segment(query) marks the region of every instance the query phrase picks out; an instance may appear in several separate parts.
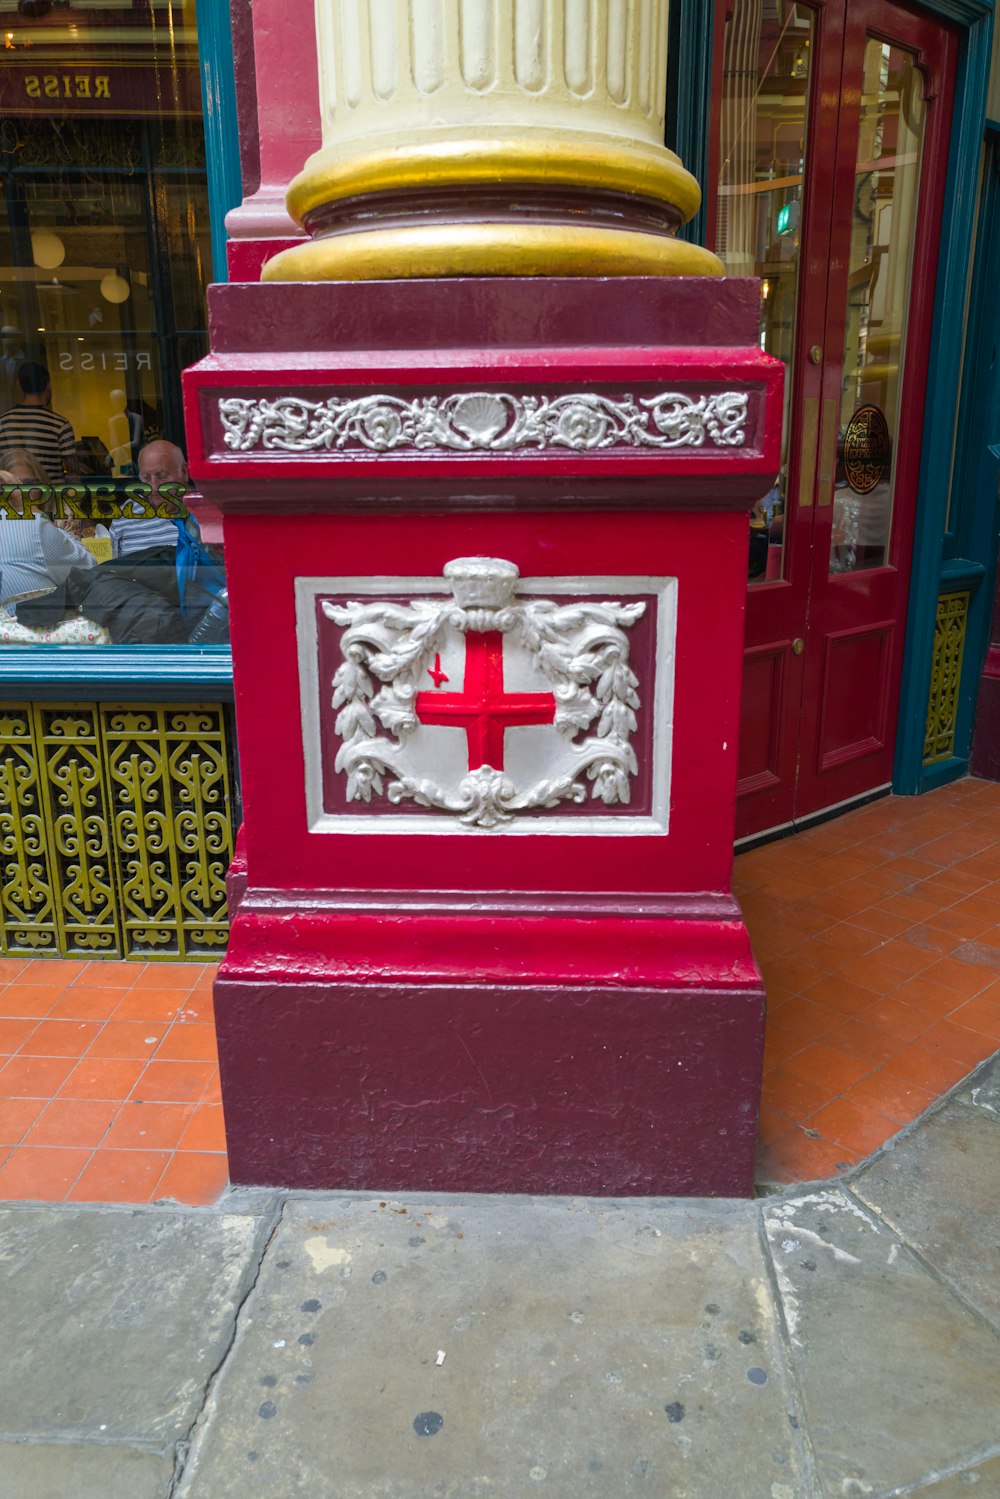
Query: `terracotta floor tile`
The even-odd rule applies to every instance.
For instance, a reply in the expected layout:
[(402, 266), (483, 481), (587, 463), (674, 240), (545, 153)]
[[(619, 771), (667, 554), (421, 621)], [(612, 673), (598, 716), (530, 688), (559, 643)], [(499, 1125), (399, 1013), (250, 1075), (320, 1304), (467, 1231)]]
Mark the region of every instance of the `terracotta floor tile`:
[(186, 1060), (215, 1062), (217, 1058), (216, 1034), (214, 1025), (199, 1023), (176, 1023), (170, 1029), (156, 1051), (156, 1060)]
[(851, 919), (853, 925), (872, 931), (886, 938), (899, 936), (908, 930), (914, 923), (907, 918), (887, 912), (876, 906), (869, 906), (855, 914)]
[(956, 960), (968, 965), (985, 969), (995, 977), (1000, 977), (1000, 948), (979, 940), (968, 940), (956, 948), (951, 956)]
[(903, 1002), (935, 1019), (942, 1019), (967, 1002), (952, 989), (928, 979), (925, 973), (897, 987), (893, 992), (892, 997)]
[(149, 963), (144, 969), (137, 982), (137, 987), (148, 989), (163, 988), (171, 990), (185, 989), (189, 991), (204, 973), (205, 964), (200, 963), (164, 962), (162, 963)]
[(89, 960), (69, 960), (58, 958), (29, 960), (19, 975), (20, 979), (27, 983), (37, 985), (52, 985), (62, 989), (75, 980), (89, 965)]
[(49, 1011), (48, 1018), (97, 1021), (106, 1021), (121, 1002), (121, 990), (96, 988), (75, 984), (65, 990)]
[(174, 1020), (189, 998), (189, 991), (182, 989), (168, 989), (160, 987), (146, 988), (135, 986), (125, 994), (113, 1015), (115, 1021), (149, 1021), (165, 1024)]
[(48, 1014), (60, 999), (62, 991), (53, 986), (28, 985), (15, 980), (0, 993), (0, 1015), (7, 1017), (28, 1017), (41, 1018)]
[(928, 919), (927, 925), (933, 929), (956, 939), (955, 946), (959, 941), (977, 937), (990, 927), (990, 922), (977, 917), (973, 917), (966, 913), (957, 912), (954, 907), (944, 907)]
[(99, 1145), (109, 1129), (119, 1105), (117, 1101), (99, 1101), (57, 1098), (53, 1100), (39, 1117), (25, 1139), (26, 1144), (36, 1146), (75, 1147), (93, 1149)]
[(774, 1023), (769, 1023), (765, 1032), (764, 1061), (765, 1069), (782, 1064), (810, 1044), (814, 1038), (797, 1036), (783, 1032)]
[(991, 983), (989, 971), (977, 966), (964, 963), (953, 957), (947, 957), (939, 960), (923, 971), (922, 977), (951, 989), (962, 998), (971, 999)]
[(804, 997), (820, 1004), (843, 1015), (856, 1015), (864, 1013), (878, 998), (872, 990), (851, 982), (838, 975), (831, 975), (824, 978), (808, 989)]
[(0, 1074), (0, 1093), (9, 1097), (29, 1097), (47, 1100), (54, 1096), (77, 1065), (75, 1058), (19, 1056), (11, 1058)]
[(228, 1165), (226, 1155), (179, 1151), (173, 1157), (156, 1186), (154, 1201), (172, 1200), (194, 1206), (211, 1205), (217, 1201), (228, 1183)]
[(760, 1153), (758, 1173), (760, 1179), (781, 1183), (821, 1180), (836, 1176), (857, 1163), (860, 1157), (848, 1148), (823, 1139), (811, 1139), (799, 1130), (793, 1130), (764, 1147)]
[(940, 1096), (935, 1092), (906, 1081), (883, 1070), (878, 1070), (845, 1091), (843, 1098), (861, 1105), (900, 1125), (910, 1122), (926, 1110)]
[(85, 970), (76, 978), (75, 982), (90, 987), (130, 989), (142, 973), (145, 965), (141, 963), (109, 960), (94, 960), (88, 964)]
[(168, 1032), (168, 1027), (149, 1021), (119, 1021), (115, 1019), (104, 1025), (92, 1042), (86, 1054), (90, 1058), (139, 1059), (150, 1059)]
[(212, 1069), (200, 1099), (201, 1104), (221, 1103), (220, 1069), (216, 1064)]
[(971, 1071), (998, 1050), (1000, 1041), (950, 1021), (946, 1021), (933, 1027), (921, 1037), (921, 1044), (938, 1052), (947, 1057), (965, 1064), (966, 1071)]
[(796, 1001), (773, 1017), (772, 1024), (780, 1033), (803, 1040), (803, 1044), (818, 1039), (841, 1021), (842, 1015), (813, 1001), (798, 996)]
[(796, 1121), (776, 1108), (766, 1103), (762, 1103), (758, 1125), (758, 1133), (760, 1142), (765, 1145), (785, 1134), (795, 1127)]
[[(63, 1097), (125, 1101), (143, 1071), (143, 1062), (136, 1060), (114, 1060), (85, 1058), (74, 1067), (59, 1090), (59, 1095)], [(4, 1075), (0, 1074), (0, 1085)]]
[(934, 1022), (926, 1013), (906, 1004), (894, 996), (890, 995), (878, 1000), (864, 1014), (864, 1022), (867, 1026), (883, 1032), (894, 1041), (897, 1050), (916, 1039), (930, 1028)]
[(37, 1028), (41, 1022), (36, 1017), (24, 1017), (20, 1018), (7, 1018), (0, 1020), (0, 1053), (11, 1055), (17, 1052), (25, 1041)]
[(838, 1095), (872, 1069), (867, 1064), (827, 1046), (821, 1042), (806, 1049), (785, 1063), (786, 1070), (821, 1088), (830, 1090), (831, 1096)]
[(179, 1141), (178, 1149), (202, 1152), (223, 1152), (227, 1149), (222, 1104), (199, 1104)]
[(160, 1061), (155, 1059), (148, 1063), (133, 1092), (133, 1097), (145, 1101), (184, 1102), (199, 1102), (211, 1078), (213, 1070), (211, 1063), (199, 1061)]
[(125, 1150), (102, 1148), (95, 1152), (68, 1196), (69, 1201), (140, 1203), (147, 1202), (169, 1159), (169, 1153), (161, 1151)]
[(825, 1044), (861, 1062), (866, 1062), (870, 1068), (878, 1067), (901, 1049), (901, 1044), (896, 1038), (860, 1020), (852, 1019), (842, 1019), (840, 1024), (823, 1037)]
[(895, 915), (908, 920), (909, 924), (925, 921), (931, 918), (939, 909), (937, 902), (927, 898), (920, 898), (907, 894), (898, 894), (875, 903), (876, 908), (890, 915)]
[(764, 1078), (763, 1101), (769, 1107), (778, 1109), (796, 1122), (807, 1120), (814, 1112), (840, 1093), (841, 1089), (832, 1083), (817, 1083), (811, 1079), (798, 1076), (790, 1072), (786, 1065), (779, 1065)]
[[(781, 925), (784, 929), (793, 933), (798, 937), (805, 938), (819, 935), (835, 924), (838, 918), (832, 916), (826, 908), (813, 901), (809, 900), (782, 913), (780, 920)], [(753, 926), (750, 932), (753, 936)]]
[(195, 1104), (126, 1102), (122, 1107), (105, 1141), (105, 1148), (160, 1150), (172, 1151), (178, 1144), (196, 1110)]
[(22, 1045), (22, 1054), (43, 1057), (80, 1057), (87, 1049), (101, 1028), (98, 1022), (45, 1019), (37, 1023)]
[(884, 1066), (885, 1072), (938, 1094), (945, 1092), (961, 1079), (968, 1070), (964, 1063), (956, 1061), (927, 1046), (921, 1038), (899, 1053)]
[(54, 1148), (19, 1146), (10, 1156), (0, 1171), (0, 1200), (47, 1201), (63, 1201), (90, 1157), (91, 1150), (83, 1148)]
[(817, 1112), (809, 1121), (809, 1128), (818, 1131), (822, 1138), (839, 1146), (845, 1146), (860, 1157), (867, 1155), (884, 1144), (887, 1137), (885, 1117), (859, 1103), (840, 1097)]
[(916, 924), (902, 934), (900, 940), (922, 949), (931, 956), (931, 961), (938, 957), (943, 957), (952, 954), (963, 939), (938, 927), (936, 923)]
[(45, 1104), (39, 1099), (6, 1098), (0, 1097), (0, 1145), (5, 1146), (17, 1145), (34, 1123)]
[(0, 983), (9, 983), (18, 977), (23, 971), (29, 960), (20, 958), (2, 958), (0, 962)]
[(211, 991), (195, 989), (187, 998), (177, 1015), (178, 1022), (184, 1024), (192, 1022), (214, 1024), (214, 1005)]
[[(956, 1025), (982, 1034), (1000, 1043), (1000, 984), (996, 984), (984, 993), (955, 1009), (948, 1018)], [(0, 1074), (0, 1086), (2, 1086), (3, 1074)]]

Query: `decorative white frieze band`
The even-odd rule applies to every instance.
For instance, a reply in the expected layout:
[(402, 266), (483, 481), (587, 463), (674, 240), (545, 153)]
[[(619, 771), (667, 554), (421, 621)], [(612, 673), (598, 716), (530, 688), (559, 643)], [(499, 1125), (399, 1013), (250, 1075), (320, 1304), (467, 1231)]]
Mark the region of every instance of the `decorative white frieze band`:
[[(341, 742), (334, 768), (346, 777), (346, 800), (368, 802), (384, 794), (396, 806), (404, 800), (456, 816), (467, 826), (492, 830), (520, 813), (585, 800), (589, 781), (591, 797), (607, 806), (630, 802), (630, 779), (639, 770), (631, 740), (637, 721), (639, 680), (629, 664), (628, 630), (645, 612), (647, 604), (587, 600), (560, 604), (548, 599), (517, 598), (518, 568), (502, 558), (459, 558), (443, 568), (452, 598), (321, 604), (324, 615), (342, 629), (341, 660), (331, 683), (336, 735)], [(464, 732), (467, 766), (449, 777), (443, 753), (431, 754), (422, 769), (407, 751), (415, 733), (431, 728)], [(531, 726), (541, 729), (516, 770), (504, 760), (506, 731)], [(518, 656), (522, 675), (536, 680), (512, 692), (507, 675), (518, 670)], [(464, 682), (460, 691), (444, 691), (449, 667)]]
[(739, 447), (745, 443), (749, 392), (733, 391), (696, 396), (670, 391), (638, 399), (627, 393), (617, 399), (594, 393), (563, 394), (556, 397), (479, 392), (407, 399), (387, 394), (311, 401), (288, 395), (277, 399), (230, 397), (218, 401), (226, 447), (242, 453), (257, 449), (298, 453), (326, 450), (388, 452), (401, 449), (503, 452), (526, 448), (586, 451), (615, 448)]

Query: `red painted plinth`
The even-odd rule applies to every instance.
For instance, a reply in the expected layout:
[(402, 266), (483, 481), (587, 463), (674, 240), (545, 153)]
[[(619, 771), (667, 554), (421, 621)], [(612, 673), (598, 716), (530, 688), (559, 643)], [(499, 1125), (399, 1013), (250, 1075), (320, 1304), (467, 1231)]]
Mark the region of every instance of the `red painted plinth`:
[[(730, 884), (749, 505), (768, 488), (777, 466), (781, 418), (780, 366), (759, 351), (756, 286), (742, 282), (506, 281), (216, 288), (211, 300), (213, 354), (185, 377), (192, 471), (224, 515), (245, 825), (230, 945), (215, 991), (231, 1174), (235, 1183), (321, 1188), (737, 1195), (752, 1190), (765, 995)], [(572, 651), (611, 650), (571, 694), (582, 727), (559, 740), (564, 688), (527, 641), (488, 611), (442, 627), (410, 686), (418, 748), (412, 770), (350, 773), (348, 705), (384, 747), (383, 721), (364, 719), (374, 691), (391, 689), (392, 618), (349, 638), (368, 603), (396, 612), (449, 596), (448, 563), (486, 556), (520, 576), (515, 601), (618, 610), (619, 634), (581, 628)], [(599, 756), (605, 721), (587, 697), (626, 636), (634, 680), (627, 770), (627, 796), (598, 797), (595, 777), (505, 822), (464, 821), (425, 790), (438, 777), (503, 773), (513, 788), (557, 785), (564, 746)], [(351, 701), (340, 669), (350, 657), (374, 679)]]

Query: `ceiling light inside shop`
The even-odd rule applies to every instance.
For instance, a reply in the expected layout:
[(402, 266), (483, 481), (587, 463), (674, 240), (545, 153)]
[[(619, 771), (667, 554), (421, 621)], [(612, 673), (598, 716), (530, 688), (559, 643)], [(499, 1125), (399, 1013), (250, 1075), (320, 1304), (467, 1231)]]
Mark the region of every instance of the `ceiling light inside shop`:
[(34, 262), (38, 267), (51, 270), (61, 265), (65, 259), (66, 252), (64, 244), (60, 237), (50, 230), (32, 230), (31, 237), (32, 253)]
[(131, 294), (131, 288), (128, 282), (116, 272), (109, 272), (102, 279), (100, 283), (100, 292), (105, 299), (114, 304), (119, 304), (125, 302)]

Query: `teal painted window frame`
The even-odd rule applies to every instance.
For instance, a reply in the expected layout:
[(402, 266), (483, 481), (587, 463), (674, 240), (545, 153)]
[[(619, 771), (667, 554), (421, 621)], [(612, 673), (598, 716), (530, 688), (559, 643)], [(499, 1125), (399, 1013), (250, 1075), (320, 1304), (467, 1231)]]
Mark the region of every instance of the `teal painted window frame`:
[(226, 214), (242, 201), (242, 189), (231, 22), (228, 0), (197, 0), (196, 10), (205, 138), (214, 281), (228, 281)]
[[(995, 552), (985, 535), (995, 529), (994, 507), (981, 502), (966, 532), (965, 557), (947, 557), (944, 546), (956, 433), (963, 430), (959, 399), (965, 347), (963, 316), (976, 222), (993, 19), (993, 0), (930, 0), (921, 8), (961, 28), (960, 53), (937, 279), (930, 363), (933, 373), (925, 407), (917, 511), (893, 784), (896, 794), (914, 794), (966, 773), (978, 674), (988, 642), (991, 599), (981, 580), (993, 578)], [(681, 0), (672, 8), (667, 110), (667, 141), (709, 193), (706, 177), (711, 130), (715, 3), (711, 0)], [(925, 770), (922, 763), (938, 594), (946, 589), (971, 586), (973, 595), (967, 632), (957, 741), (964, 753)], [(704, 208), (684, 231), (686, 237), (703, 243)], [(977, 326), (970, 306), (969, 329)]]
[[(37, 645), (0, 647), (0, 695), (23, 700), (51, 699), (196, 701), (207, 695), (221, 702), (233, 698), (232, 658), (229, 646), (124, 646), (86, 647)], [(197, 11), (214, 280), (227, 280), (225, 215), (242, 197), (232, 39), (228, 0), (198, 0)]]

